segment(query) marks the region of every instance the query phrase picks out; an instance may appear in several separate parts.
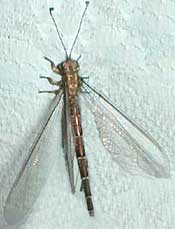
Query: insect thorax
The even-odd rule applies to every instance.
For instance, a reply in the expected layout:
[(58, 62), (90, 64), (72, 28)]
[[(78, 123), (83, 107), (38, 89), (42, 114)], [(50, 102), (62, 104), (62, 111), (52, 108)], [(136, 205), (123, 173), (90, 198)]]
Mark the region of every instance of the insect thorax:
[(64, 73), (63, 74), (64, 79), (66, 88), (68, 93), (68, 96), (72, 98), (72, 97), (76, 96), (79, 90), (79, 74), (78, 76), (79, 65), (77, 61), (70, 59), (69, 59), (65, 61), (60, 65), (62, 65), (62, 69)]

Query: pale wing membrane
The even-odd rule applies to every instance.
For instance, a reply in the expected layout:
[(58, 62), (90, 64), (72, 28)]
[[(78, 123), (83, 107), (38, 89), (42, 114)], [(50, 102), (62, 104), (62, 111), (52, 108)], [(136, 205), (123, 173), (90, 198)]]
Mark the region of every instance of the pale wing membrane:
[(75, 192), (74, 175), (74, 164), (75, 148), (73, 138), (71, 123), (70, 118), (70, 113), (67, 99), (67, 95), (65, 92), (64, 97), (64, 104), (62, 116), (62, 132), (63, 130), (62, 137), (63, 149), (64, 151), (65, 159), (68, 171), (71, 188), (71, 189), (73, 193)]
[(102, 97), (94, 93), (90, 94), (88, 93), (83, 96), (87, 104), (94, 116), (97, 128), (99, 132), (100, 138), (105, 148), (113, 157), (121, 168), (126, 171), (132, 174), (138, 175), (139, 174), (146, 174), (157, 177), (162, 178), (166, 178), (170, 176), (170, 172), (169, 163), (167, 157), (164, 153), (161, 148), (158, 144), (151, 136), (146, 133), (139, 127), (135, 124), (127, 117), (120, 112), (115, 111), (110, 105), (106, 103)]
[(41, 190), (41, 188), (44, 184), (48, 175), (50, 169), (53, 164), (54, 158), (52, 153), (54, 149), (52, 149), (52, 141), (54, 141), (54, 130), (52, 134), (53, 129), (55, 124), (51, 119), (55, 118), (59, 111), (59, 109), (57, 113), (56, 111), (60, 102), (62, 94), (62, 90), (55, 98), (52, 104), (52, 106), (43, 125), (35, 139), (31, 148), (25, 159), (25, 160), (20, 170), (11, 190), (6, 201), (4, 209), (4, 215), (6, 220), (8, 224), (13, 224), (17, 223), (21, 220), (26, 216), (27, 216), (31, 209)]

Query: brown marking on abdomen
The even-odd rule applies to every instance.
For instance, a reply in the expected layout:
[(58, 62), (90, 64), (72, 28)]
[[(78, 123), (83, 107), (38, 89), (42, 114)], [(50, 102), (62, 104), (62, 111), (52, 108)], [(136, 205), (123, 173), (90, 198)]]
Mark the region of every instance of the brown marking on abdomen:
[(74, 133), (74, 138), (76, 155), (81, 178), (82, 180), (82, 187), (84, 191), (87, 205), (88, 210), (90, 215), (92, 215), (94, 214), (94, 210), (93, 206), (91, 193), (89, 180), (88, 167), (88, 163), (85, 152), (84, 146), (82, 129), (81, 122), (81, 117), (80, 110), (78, 104), (74, 104), (71, 108), (71, 120), (72, 126)]

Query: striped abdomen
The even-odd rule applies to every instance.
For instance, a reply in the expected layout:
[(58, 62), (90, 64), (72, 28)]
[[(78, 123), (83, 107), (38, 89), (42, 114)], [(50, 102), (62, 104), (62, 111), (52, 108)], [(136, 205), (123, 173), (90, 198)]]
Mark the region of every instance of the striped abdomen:
[(92, 199), (91, 194), (89, 179), (88, 172), (88, 162), (85, 153), (82, 131), (81, 120), (80, 112), (78, 104), (74, 104), (71, 108), (71, 121), (74, 132), (74, 138), (76, 155), (78, 163), (80, 174), (82, 181), (82, 189), (84, 190), (85, 194), (86, 201), (87, 203), (87, 207), (90, 215), (94, 215)]
[(90, 186), (88, 172), (88, 162), (85, 153), (82, 130), (81, 119), (80, 111), (78, 101), (78, 95), (80, 86), (79, 83), (78, 69), (77, 62), (72, 60), (69, 60), (64, 63), (65, 81), (66, 91), (67, 93), (70, 112), (71, 118), (71, 123), (73, 131), (74, 137), (75, 148), (78, 165), (82, 182), (82, 188), (84, 191), (87, 204), (87, 207), (90, 215), (94, 215), (93, 205), (92, 200)]

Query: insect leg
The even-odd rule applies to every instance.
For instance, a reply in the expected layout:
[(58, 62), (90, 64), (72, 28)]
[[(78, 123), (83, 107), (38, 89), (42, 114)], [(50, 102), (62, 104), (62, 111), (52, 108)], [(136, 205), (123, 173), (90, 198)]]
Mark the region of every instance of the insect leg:
[(61, 81), (56, 81), (49, 77), (44, 76), (40, 76), (41, 79), (47, 79), (51, 85), (55, 85), (60, 86), (62, 85), (62, 81), (60, 80)]
[(52, 60), (47, 57), (44, 57), (44, 59), (48, 61), (49, 63), (50, 61), (52, 71), (55, 73), (60, 74), (60, 70), (59, 69)]
[(59, 95), (60, 89), (56, 89), (58, 90), (48, 91), (40, 91), (37, 93), (52, 93), (57, 95), (58, 93)]

